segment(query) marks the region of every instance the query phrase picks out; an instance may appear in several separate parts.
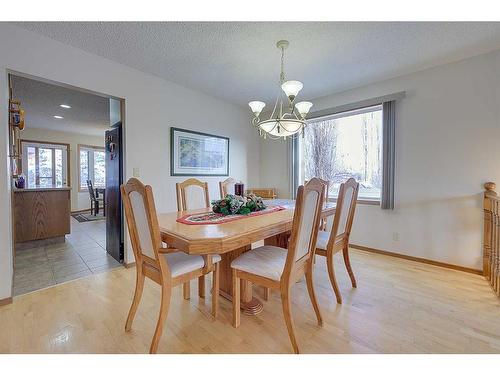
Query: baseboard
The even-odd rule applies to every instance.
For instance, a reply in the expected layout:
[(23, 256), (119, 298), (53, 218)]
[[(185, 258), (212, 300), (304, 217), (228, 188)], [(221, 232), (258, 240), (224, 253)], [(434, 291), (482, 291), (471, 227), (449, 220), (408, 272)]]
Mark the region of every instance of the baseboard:
[(12, 303), (13, 301), (12, 297), (8, 297), (8, 298), (1, 299), (0, 302), (0, 306), (2, 306), (7, 305)]
[(483, 275), (483, 271), (475, 269), (452, 264), (441, 262), (423, 258), (416, 257), (387, 251), (363, 246), (354, 244), (349, 244), (349, 246), (355, 249), (378, 254), (390, 256), (403, 259), (432, 265), (436, 266), (465, 272), (479, 275)]
[(127, 269), (135, 267), (135, 262), (130, 262), (132, 263), (123, 263), (125, 268)]
[(73, 211), (71, 211), (71, 214), (83, 213), (84, 212), (90, 211), (90, 208), (86, 209), (79, 210)]

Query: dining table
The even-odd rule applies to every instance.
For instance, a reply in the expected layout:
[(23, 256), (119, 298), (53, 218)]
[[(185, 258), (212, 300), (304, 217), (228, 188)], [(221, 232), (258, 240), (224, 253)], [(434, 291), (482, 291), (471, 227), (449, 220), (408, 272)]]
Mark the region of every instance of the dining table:
[[(219, 254), (221, 258), (219, 269), (220, 275), (220, 295), (228, 300), (232, 299), (232, 277), (231, 262), (245, 252), (251, 250), (252, 244), (263, 240), (265, 245), (279, 246), (286, 249), (291, 231), (295, 205), (295, 201), (288, 199), (273, 199), (263, 201), (268, 207), (279, 206), (283, 208), (279, 211), (271, 212), (256, 216), (250, 216), (223, 223), (190, 225), (177, 220), (187, 215), (204, 213), (209, 212), (209, 208), (158, 214), (158, 219), (162, 241), (170, 247), (177, 249), (191, 255), (200, 255)], [(258, 315), (263, 309), (263, 305), (259, 298), (253, 295), (252, 284), (247, 281), (241, 280), (241, 308), (243, 313), (247, 315)], [(336, 202), (325, 202), (322, 209), (321, 215), (322, 219), (335, 214)]]

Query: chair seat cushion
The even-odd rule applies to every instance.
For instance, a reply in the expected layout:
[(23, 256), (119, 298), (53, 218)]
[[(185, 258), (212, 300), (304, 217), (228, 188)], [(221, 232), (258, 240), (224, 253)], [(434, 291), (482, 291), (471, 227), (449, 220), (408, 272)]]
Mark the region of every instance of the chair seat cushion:
[(330, 235), (331, 232), (327, 231), (318, 231), (317, 239), (316, 244), (316, 248), (322, 249), (326, 250)]
[[(181, 251), (172, 253), (164, 254), (171, 272), (171, 277), (176, 277), (181, 275), (187, 273), (203, 268), (205, 266), (204, 257), (197, 255), (189, 255)], [(219, 262), (221, 259), (220, 255), (216, 254), (212, 256), (212, 262), (215, 263)]]
[(264, 277), (274, 280), (279, 281), (283, 272), (287, 256), (287, 250), (276, 246), (262, 246), (246, 252), (240, 256), (231, 263), (231, 267), (238, 270)]

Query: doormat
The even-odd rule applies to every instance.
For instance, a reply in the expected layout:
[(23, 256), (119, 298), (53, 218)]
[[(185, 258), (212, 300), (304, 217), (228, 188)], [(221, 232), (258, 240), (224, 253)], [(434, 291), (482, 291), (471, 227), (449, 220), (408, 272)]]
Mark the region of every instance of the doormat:
[(71, 214), (71, 216), (81, 223), (83, 222), (96, 221), (105, 220), (105, 216), (103, 216), (103, 212), (101, 211), (95, 216), (90, 214), (90, 211), (83, 211), (85, 212), (80, 212)]

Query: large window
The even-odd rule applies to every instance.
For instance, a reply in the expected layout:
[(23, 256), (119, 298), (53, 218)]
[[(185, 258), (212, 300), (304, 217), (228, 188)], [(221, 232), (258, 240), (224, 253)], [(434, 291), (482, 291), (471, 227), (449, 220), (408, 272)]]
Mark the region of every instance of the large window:
[(79, 180), (79, 187), (80, 191), (87, 191), (87, 180), (91, 180), (94, 187), (97, 188), (105, 188), (105, 153), (104, 148), (98, 147), (79, 145), (78, 148), (78, 158)]
[(68, 184), (67, 177), (67, 169), (68, 171), (67, 161), (68, 145), (64, 144), (46, 143), (27, 141), (22, 141), (22, 161), (23, 171), (26, 176), (27, 187), (42, 187), (65, 186)]
[(298, 144), (298, 176), (300, 184), (316, 176), (330, 182), (329, 197), (336, 198), (341, 183), (353, 176), (360, 184), (358, 199), (365, 200), (380, 201), (382, 188), (382, 141), (383, 137), (382, 114), (382, 106), (374, 106), (308, 121), (305, 131), (304, 137), (299, 137)]

